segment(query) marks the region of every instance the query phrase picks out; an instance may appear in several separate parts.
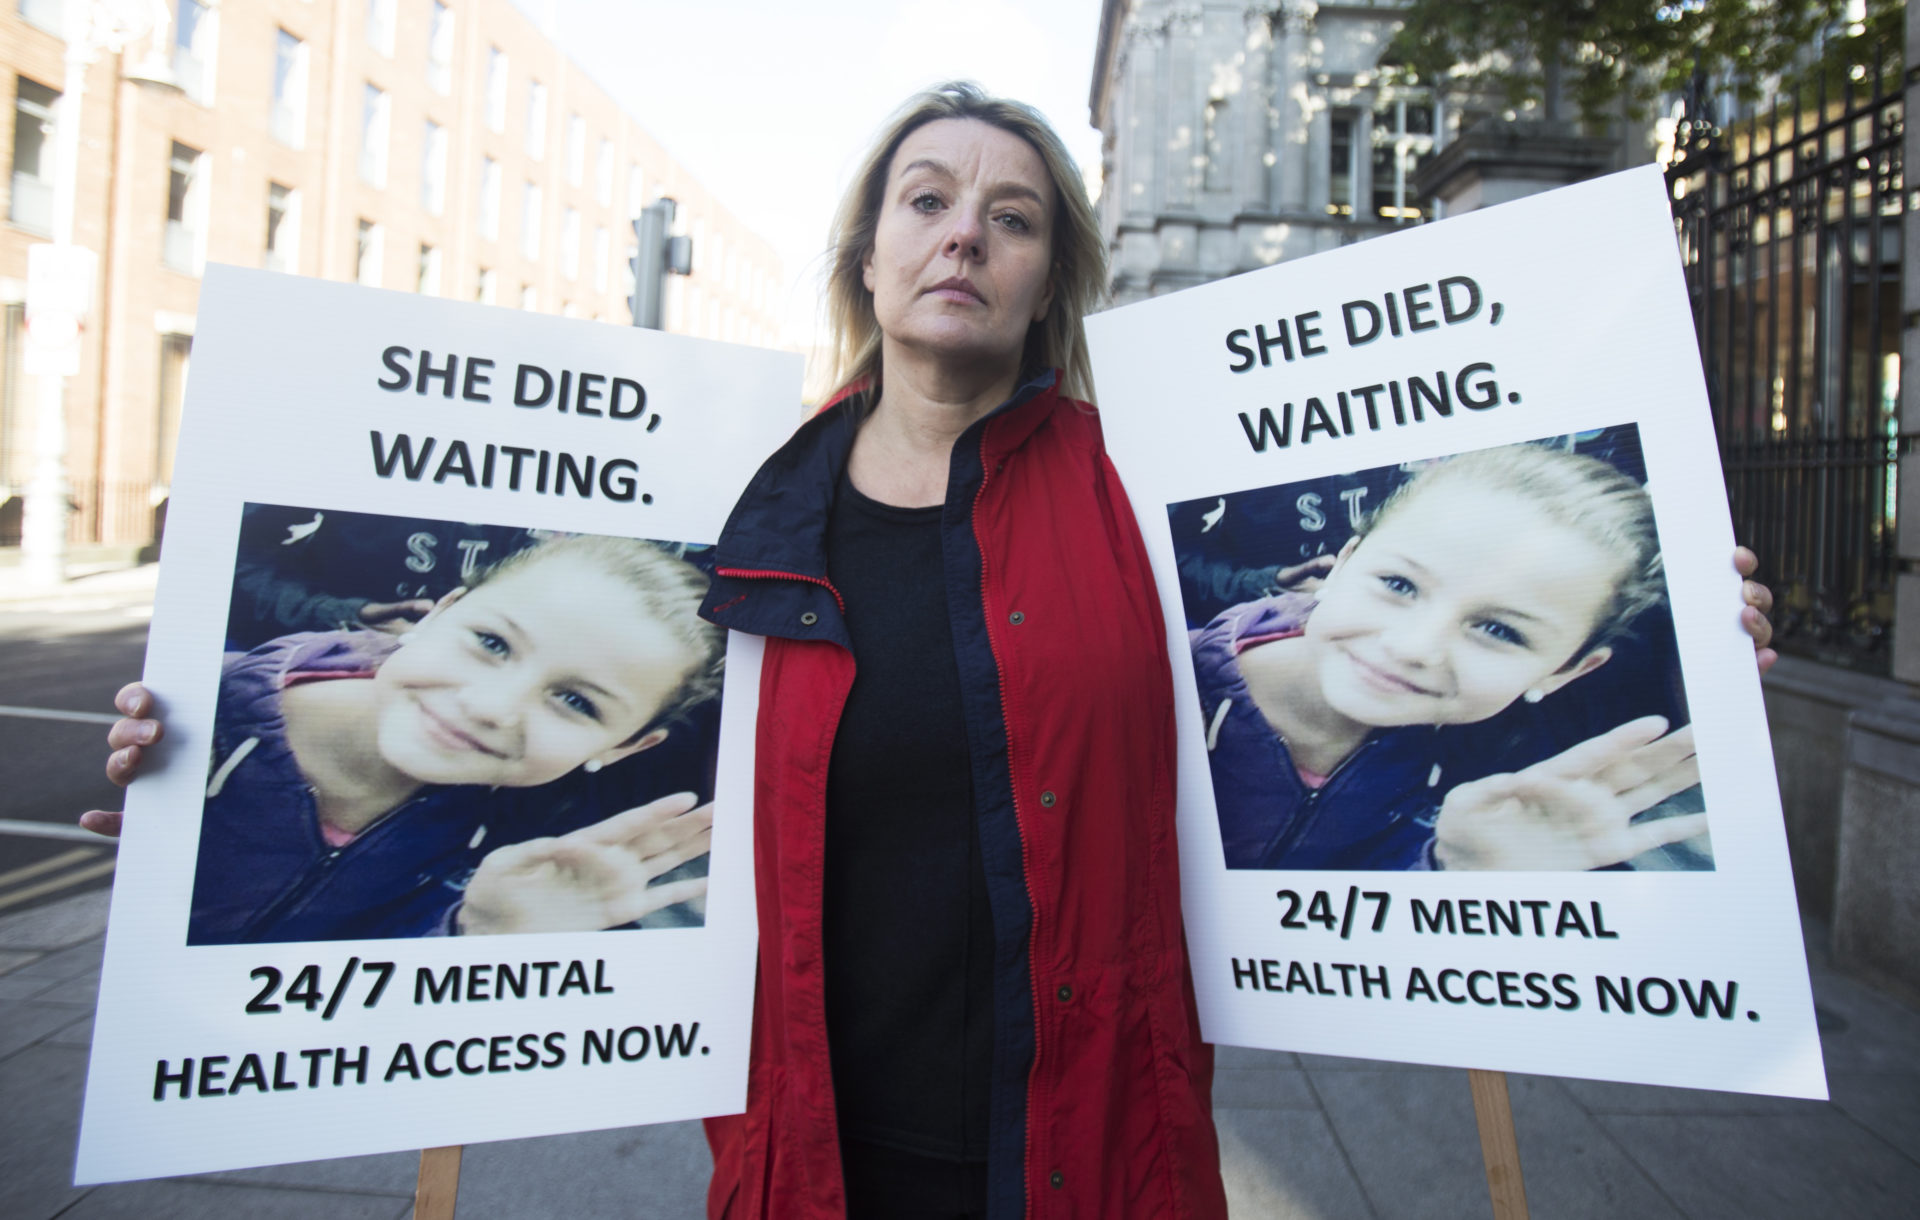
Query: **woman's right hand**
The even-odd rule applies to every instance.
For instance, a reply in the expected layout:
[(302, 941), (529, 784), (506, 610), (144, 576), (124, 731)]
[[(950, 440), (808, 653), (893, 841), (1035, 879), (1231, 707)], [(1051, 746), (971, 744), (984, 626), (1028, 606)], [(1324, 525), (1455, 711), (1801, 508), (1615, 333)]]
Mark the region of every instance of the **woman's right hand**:
[[(164, 735), (164, 724), (154, 716), (157, 704), (150, 692), (139, 682), (126, 684), (114, 697), (115, 708), (124, 716), (109, 729), (107, 741), (111, 751), (106, 761), (105, 770), (108, 780), (123, 788), (135, 778), (141, 764), (144, 748), (158, 743)], [(120, 833), (123, 814), (118, 811), (90, 810), (80, 815), (79, 824), (84, 828), (109, 837), (117, 837)]]

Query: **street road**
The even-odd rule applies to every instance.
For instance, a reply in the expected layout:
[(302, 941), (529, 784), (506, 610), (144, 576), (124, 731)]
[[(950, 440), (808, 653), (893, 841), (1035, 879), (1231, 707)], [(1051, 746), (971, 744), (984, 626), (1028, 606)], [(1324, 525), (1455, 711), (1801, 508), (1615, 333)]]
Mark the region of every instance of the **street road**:
[[(119, 808), (121, 792), (103, 778), (104, 736), (115, 690), (140, 675), (150, 609), (144, 605), (68, 612), (0, 611), (0, 916), (111, 883), (115, 846), (108, 840), (71, 833), (77, 813), (90, 807)], [(38, 823), (33, 832), (7, 823)]]

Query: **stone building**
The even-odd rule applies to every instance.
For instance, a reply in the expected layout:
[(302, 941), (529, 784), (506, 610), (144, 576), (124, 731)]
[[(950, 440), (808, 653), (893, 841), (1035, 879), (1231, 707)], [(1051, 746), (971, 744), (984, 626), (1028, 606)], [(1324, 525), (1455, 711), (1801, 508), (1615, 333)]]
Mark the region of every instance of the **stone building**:
[[(1121, 304), (1375, 236), (1445, 211), (1424, 197), (1416, 178), (1429, 163), (1495, 112), (1468, 99), (1435, 97), (1428, 89), (1396, 87), (1379, 72), (1380, 51), (1398, 28), (1400, 0), (1325, 4), (1308, 0), (1104, 0), (1090, 96), (1092, 122), (1104, 135), (1101, 214), (1111, 256), (1113, 300)], [(1454, 153), (1463, 170), (1430, 194), (1462, 211), (1652, 159), (1644, 128), (1623, 126), (1600, 141), (1560, 132), (1562, 165), (1520, 164), (1496, 147)]]
[[(779, 341), (784, 276), (772, 247), (747, 229), (508, 0), (164, 0), (167, 25), (86, 71), (73, 239), (100, 257), (79, 372), (66, 383), (68, 476), (74, 491), (69, 537), (77, 559), (126, 557), (151, 542), (171, 474), (172, 444), (190, 356), (201, 270), (209, 260), (627, 324), (633, 215), (663, 193), (679, 201), (679, 230), (695, 238), (695, 274), (670, 288), (669, 330), (768, 346)], [(51, 234), (58, 103), (65, 76), (64, 8), (81, 0), (5, 0), (0, 9), (0, 85), (12, 96), (0, 149), (9, 157), (0, 187), (0, 564), (18, 552), (23, 489), (31, 473), (38, 380), (22, 368), (28, 248)]]

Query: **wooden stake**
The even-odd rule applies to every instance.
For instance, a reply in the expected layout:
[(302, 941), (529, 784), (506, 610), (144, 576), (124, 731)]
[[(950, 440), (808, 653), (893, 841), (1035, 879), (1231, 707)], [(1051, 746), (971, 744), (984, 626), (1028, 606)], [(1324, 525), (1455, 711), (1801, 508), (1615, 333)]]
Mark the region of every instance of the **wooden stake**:
[(1469, 1069), (1468, 1074), (1482, 1149), (1494, 1220), (1528, 1220), (1528, 1209), (1506, 1079), (1503, 1072)]
[(454, 1220), (463, 1147), (456, 1145), (429, 1149), (421, 1151), (413, 1215), (414, 1220)]

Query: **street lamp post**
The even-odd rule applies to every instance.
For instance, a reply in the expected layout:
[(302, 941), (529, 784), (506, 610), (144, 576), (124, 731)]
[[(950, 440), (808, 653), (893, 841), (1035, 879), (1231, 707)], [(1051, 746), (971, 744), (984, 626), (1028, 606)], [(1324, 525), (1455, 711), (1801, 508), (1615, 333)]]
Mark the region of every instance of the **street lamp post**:
[(66, 379), (78, 373), (81, 331), (90, 308), (97, 272), (96, 254), (74, 242), (81, 140), (80, 123), (87, 71), (103, 49), (117, 53), (129, 42), (165, 25), (165, 0), (68, 0), (64, 12), (64, 88), (55, 110), (54, 177), (51, 205), (51, 242), (36, 245), (29, 250), (26, 368), (39, 379), (33, 470), (23, 507), (22, 572), (34, 584), (53, 585), (65, 579), (67, 530), (71, 488), (67, 475)]

